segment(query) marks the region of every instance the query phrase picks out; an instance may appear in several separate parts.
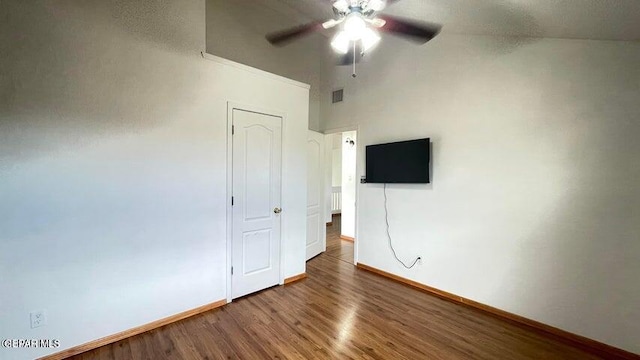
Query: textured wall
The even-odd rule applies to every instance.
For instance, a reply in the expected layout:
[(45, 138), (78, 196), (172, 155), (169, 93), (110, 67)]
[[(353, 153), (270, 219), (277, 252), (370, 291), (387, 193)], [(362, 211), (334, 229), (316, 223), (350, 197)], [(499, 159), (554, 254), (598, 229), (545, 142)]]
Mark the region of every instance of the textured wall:
[[(0, 249), (0, 338), (59, 339), (63, 349), (226, 298), (226, 155), (227, 103), (228, 99), (288, 114), (284, 130), (283, 185), (283, 241), (284, 277), (304, 272), (306, 197), (306, 136), (308, 124), (308, 90), (217, 64), (200, 56), (205, 40), (205, 1), (75, 1), (1, 1), (0, 9)], [(59, 349), (1, 349), (1, 359), (30, 359)], [(48, 325), (35, 329), (29, 328), (29, 312), (41, 309), (47, 311)]]
[(337, 69), (327, 86), (346, 86), (344, 104), (323, 103), (324, 128), (331, 129), (358, 124), (358, 177), (364, 174), (364, 145), (431, 136), (433, 143), (433, 182), (429, 185), (390, 185), (388, 190), (391, 230), (396, 249), (405, 262), (422, 255), (423, 264), (412, 270), (406, 270), (393, 259), (385, 234), (382, 185), (359, 184), (358, 217), (358, 261), (484, 303), (619, 347), (640, 353), (640, 287), (636, 280), (640, 273), (640, 191), (636, 183), (640, 175), (640, 106), (640, 43), (620, 42), (532, 39), (523, 44), (507, 43), (499, 37), (444, 35), (421, 47), (387, 37), (359, 68), (359, 78), (352, 80), (348, 69)]

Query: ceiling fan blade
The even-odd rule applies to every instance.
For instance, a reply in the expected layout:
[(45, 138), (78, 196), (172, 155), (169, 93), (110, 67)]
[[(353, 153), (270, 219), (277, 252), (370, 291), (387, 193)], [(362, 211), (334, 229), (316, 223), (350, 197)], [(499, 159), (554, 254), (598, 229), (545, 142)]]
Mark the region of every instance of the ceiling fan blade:
[(323, 29), (322, 24), (323, 22), (316, 21), (310, 23), (298, 26), (288, 29), (268, 34), (266, 38), (272, 45), (281, 46), (285, 45), (294, 40), (320, 30)]
[(424, 23), (412, 20), (404, 19), (387, 15), (380, 15), (379, 18), (385, 20), (386, 24), (380, 28), (380, 30), (395, 35), (403, 37), (418, 43), (423, 44), (434, 38), (440, 31), (442, 27), (441, 25)]
[(329, 29), (334, 27), (342, 23), (345, 19), (346, 18), (344, 18), (336, 20), (337, 19), (331, 19), (327, 21), (322, 23), (322, 27), (325, 29)]
[(340, 12), (348, 12), (350, 4), (349, 1), (345, 0), (331, 0), (334, 10)]
[(375, 28), (379, 28), (383, 27), (386, 23), (386, 21), (378, 17), (371, 19), (365, 19), (365, 21), (373, 27)]

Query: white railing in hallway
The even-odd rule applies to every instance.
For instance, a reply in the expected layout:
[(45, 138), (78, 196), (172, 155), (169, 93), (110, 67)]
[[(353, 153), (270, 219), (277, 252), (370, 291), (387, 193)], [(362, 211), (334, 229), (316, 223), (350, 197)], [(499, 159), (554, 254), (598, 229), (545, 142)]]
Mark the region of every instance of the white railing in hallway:
[(341, 213), (342, 197), (341, 191), (341, 187), (339, 186), (337, 187), (332, 187), (331, 205), (331, 212), (332, 214), (336, 214)]

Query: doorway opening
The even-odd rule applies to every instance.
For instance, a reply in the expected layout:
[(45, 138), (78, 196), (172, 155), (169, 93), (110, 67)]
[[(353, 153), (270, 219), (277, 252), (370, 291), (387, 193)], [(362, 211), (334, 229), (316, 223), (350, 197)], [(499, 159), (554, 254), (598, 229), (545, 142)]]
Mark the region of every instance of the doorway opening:
[(327, 222), (327, 255), (334, 257), (354, 265), (354, 251), (356, 239), (356, 203), (357, 181), (356, 166), (357, 144), (357, 132), (354, 130), (334, 133), (327, 135), (327, 146), (330, 150), (330, 177), (331, 193), (329, 201), (329, 214)]

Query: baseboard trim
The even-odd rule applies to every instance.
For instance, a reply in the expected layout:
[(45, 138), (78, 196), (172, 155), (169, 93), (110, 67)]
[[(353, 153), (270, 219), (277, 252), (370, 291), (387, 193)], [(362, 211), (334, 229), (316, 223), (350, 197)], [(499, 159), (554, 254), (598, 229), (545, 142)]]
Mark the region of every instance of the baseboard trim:
[(390, 279), (415, 288), (444, 299), (450, 301), (480, 310), (496, 317), (521, 325), (523, 325), (540, 333), (553, 336), (555, 338), (589, 352), (610, 359), (640, 360), (640, 355), (635, 354), (585, 337), (533, 320), (487, 305), (441, 290), (384, 271), (361, 263), (357, 263), (358, 268)]
[(300, 280), (307, 278), (307, 274), (305, 273), (303, 273), (301, 274), (287, 278), (284, 281), (284, 285), (287, 285)]
[(340, 239), (347, 241), (353, 242), (356, 240), (352, 237), (342, 235), (340, 235)]
[(39, 360), (60, 360), (92, 350), (148, 331), (176, 322), (187, 318), (225, 305), (228, 302), (225, 300), (221, 300), (206, 305), (170, 316), (144, 325), (127, 330), (111, 335), (71, 348), (49, 355), (39, 358)]

